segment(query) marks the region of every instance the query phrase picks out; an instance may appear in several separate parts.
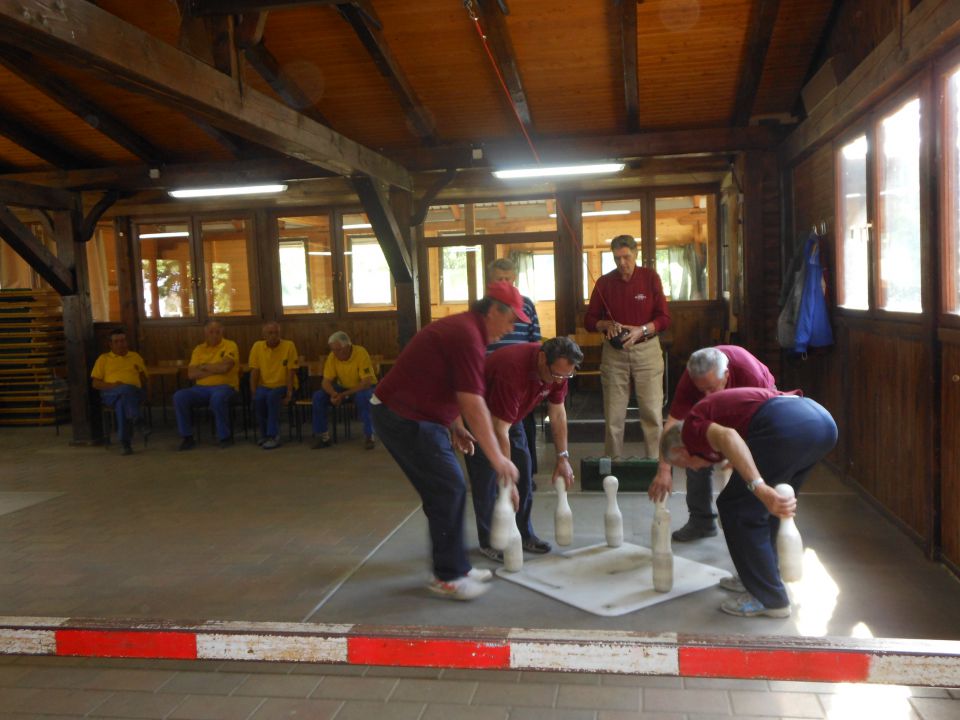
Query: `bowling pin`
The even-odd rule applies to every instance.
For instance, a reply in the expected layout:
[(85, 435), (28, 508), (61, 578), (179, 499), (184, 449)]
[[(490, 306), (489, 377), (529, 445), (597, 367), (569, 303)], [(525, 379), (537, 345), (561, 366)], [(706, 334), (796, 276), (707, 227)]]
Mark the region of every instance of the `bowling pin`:
[(510, 538), (504, 551), (504, 566), (507, 571), (512, 572), (517, 572), (522, 569), (524, 560), (523, 556), (522, 537), (515, 521), (513, 523), (513, 529), (511, 533)]
[(502, 551), (506, 549), (512, 534), (511, 528), (516, 529), (516, 521), (508, 483), (502, 480), (498, 480), (499, 492), (495, 505), (491, 524), (490, 543), (492, 548)]
[(653, 587), (658, 592), (669, 592), (673, 585), (673, 572), (674, 562), (671, 544), (671, 512), (666, 508), (665, 499), (656, 503), (656, 507), (651, 530), (652, 566)]
[(572, 543), (573, 533), (572, 512), (568, 501), (565, 483), (563, 477), (558, 477), (555, 483), (558, 499), (557, 506), (555, 512), (555, 537), (556, 541), (559, 546), (567, 546)]
[[(786, 519), (781, 519), (776, 542), (781, 577), (784, 582), (796, 582), (802, 579), (803, 548), (802, 539), (793, 517)], [(795, 497), (794, 488), (785, 482), (775, 486), (775, 490), (783, 497)]]
[(619, 547), (623, 542), (623, 523), (622, 514), (618, 506), (617, 499), (618, 481), (616, 477), (609, 475), (603, 479), (603, 486), (607, 499), (607, 503), (604, 520), (606, 540), (609, 547)]

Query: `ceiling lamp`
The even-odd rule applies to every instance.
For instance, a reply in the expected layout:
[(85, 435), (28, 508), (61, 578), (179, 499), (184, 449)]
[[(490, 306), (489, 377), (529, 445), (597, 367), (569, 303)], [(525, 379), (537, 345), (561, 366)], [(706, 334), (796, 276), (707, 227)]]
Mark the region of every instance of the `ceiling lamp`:
[(287, 184), (267, 184), (263, 185), (205, 188), (180, 189), (169, 191), (169, 195), (175, 198), (223, 197), (228, 196), (275, 193), (284, 192), (287, 188)]
[(510, 179), (571, 176), (580, 175), (613, 173), (623, 171), (625, 163), (595, 163), (591, 164), (555, 166), (540, 166), (499, 170), (493, 172), (494, 176), (500, 179)]

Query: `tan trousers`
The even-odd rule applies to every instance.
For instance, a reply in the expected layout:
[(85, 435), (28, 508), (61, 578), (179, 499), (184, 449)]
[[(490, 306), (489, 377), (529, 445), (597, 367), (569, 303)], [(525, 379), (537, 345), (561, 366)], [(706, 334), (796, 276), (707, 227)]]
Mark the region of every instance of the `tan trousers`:
[(606, 425), (605, 454), (611, 457), (623, 457), (623, 438), (632, 377), (638, 403), (640, 422), (644, 438), (645, 451), (641, 454), (649, 458), (658, 458), (663, 422), (663, 377), (664, 367), (663, 356), (659, 339), (655, 337), (649, 341), (620, 350), (613, 348), (608, 342), (603, 342), (600, 368)]

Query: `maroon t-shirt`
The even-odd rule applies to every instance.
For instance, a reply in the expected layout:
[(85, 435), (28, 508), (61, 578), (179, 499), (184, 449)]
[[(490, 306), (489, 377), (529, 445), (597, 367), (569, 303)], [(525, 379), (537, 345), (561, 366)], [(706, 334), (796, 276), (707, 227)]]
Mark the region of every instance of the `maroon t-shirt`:
[(567, 391), (567, 379), (544, 384), (537, 371), (538, 357), (541, 347), (540, 343), (520, 343), (501, 348), (488, 355), (485, 363), (486, 401), (492, 415), (512, 425), (523, 419), (546, 397), (551, 404), (563, 404)]
[(375, 391), (376, 397), (394, 413), (411, 420), (434, 422), (448, 427), (460, 413), (455, 393), (462, 392), (483, 396), (485, 388), (483, 372), (486, 353), (487, 337), (484, 317), (477, 312), (469, 311), (440, 319), (430, 324), (417, 333), (402, 351), (393, 367), (378, 384)]
[[(728, 357), (728, 379), (725, 389), (749, 387), (776, 389), (775, 380), (767, 367), (749, 352), (741, 347), (732, 345), (719, 345), (714, 347)], [(683, 420), (695, 404), (705, 396), (698, 390), (685, 369), (676, 388), (669, 415), (678, 420)]]
[(614, 270), (600, 277), (595, 284), (584, 320), (585, 330), (592, 332), (596, 330), (596, 323), (601, 320), (611, 319), (626, 325), (638, 326), (653, 321), (657, 332), (664, 332), (670, 326), (670, 317), (660, 278), (653, 270), (638, 265), (628, 281), (624, 281), (618, 271)]
[(784, 396), (799, 396), (803, 393), (799, 390), (784, 392), (773, 389), (748, 387), (723, 390), (705, 397), (694, 406), (684, 421), (681, 437), (684, 446), (692, 454), (700, 456), (712, 462), (718, 462), (724, 458), (711, 447), (707, 439), (707, 430), (712, 423), (735, 429), (742, 438), (746, 439), (751, 420), (762, 405), (772, 398)]

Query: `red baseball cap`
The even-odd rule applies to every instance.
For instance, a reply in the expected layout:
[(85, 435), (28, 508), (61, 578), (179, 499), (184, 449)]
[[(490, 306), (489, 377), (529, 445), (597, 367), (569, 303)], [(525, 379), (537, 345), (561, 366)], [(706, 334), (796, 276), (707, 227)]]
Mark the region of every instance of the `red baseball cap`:
[(496, 300), (510, 307), (521, 322), (528, 323), (532, 322), (523, 310), (523, 298), (517, 289), (511, 283), (504, 281), (489, 283), (486, 288), (486, 296)]

